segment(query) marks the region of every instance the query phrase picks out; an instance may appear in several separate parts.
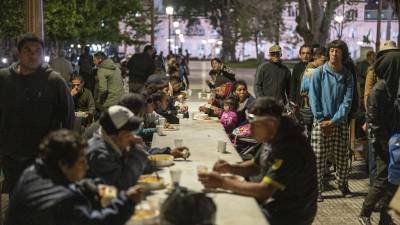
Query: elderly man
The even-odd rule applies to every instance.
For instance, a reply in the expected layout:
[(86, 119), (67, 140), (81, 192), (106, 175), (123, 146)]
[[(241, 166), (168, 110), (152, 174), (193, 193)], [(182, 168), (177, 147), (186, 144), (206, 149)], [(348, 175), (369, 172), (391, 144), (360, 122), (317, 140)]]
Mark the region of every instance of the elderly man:
[(43, 63), (44, 49), (44, 44), (42, 40), (33, 34), (27, 34), (22, 37), (18, 43), (18, 53), (19, 61), (11, 65), (9, 68), (0, 70), (0, 149), (6, 181), (6, 190), (11, 191), (25, 168), (31, 164), (38, 155), (38, 146), (43, 137), (50, 131), (62, 128), (72, 128), (74, 119), (74, 106), (73, 101), (65, 81), (59, 74)]
[(98, 82), (98, 93), (96, 97), (96, 107), (99, 111), (103, 111), (109, 107), (115, 105), (117, 105), (123, 94), (123, 83), (120, 69), (114, 63), (111, 59), (108, 59), (104, 52), (97, 52), (94, 56), (93, 62), (98, 68), (97, 74)]
[(349, 129), (347, 119), (352, 103), (354, 84), (353, 77), (350, 71), (345, 68), (343, 64), (349, 57), (347, 45), (342, 40), (335, 40), (328, 45), (328, 62), (323, 65), (320, 69), (315, 69), (312, 75), (310, 85), (309, 96), (311, 109), (314, 117), (314, 122), (311, 137), (311, 144), (316, 155), (319, 191), (319, 201), (323, 201), (322, 193), (324, 189), (324, 177), (328, 156), (333, 155), (335, 160), (336, 168), (339, 181), (339, 188), (344, 198), (353, 196), (348, 187), (349, 161), (348, 137)]
[[(263, 143), (263, 145), (254, 159), (237, 164), (231, 164), (220, 159), (214, 166), (214, 172), (199, 174), (199, 179), (206, 188), (221, 188), (229, 190), (242, 195), (254, 197), (261, 203), (266, 212), (267, 219), (271, 225), (279, 225), (283, 224), (298, 225), (311, 225), (316, 214), (317, 206), (317, 183), (315, 157), (310, 145), (303, 133), (302, 127), (295, 123), (288, 117), (282, 116), (283, 110), (283, 106), (273, 98), (267, 97), (260, 97), (255, 100), (248, 113), (248, 119), (251, 125), (251, 131), (258, 143)], [(245, 182), (227, 177), (221, 176), (221, 173), (229, 173), (244, 176), (251, 176), (260, 175), (264, 178), (259, 182)]]
[(282, 52), (280, 45), (273, 45), (269, 50), (270, 59), (269, 62), (264, 63), (259, 66), (256, 73), (255, 77), (254, 86), (254, 90), (257, 97), (265, 96), (269, 97), (273, 97), (280, 101), (287, 102), (289, 95), (291, 74), (289, 70), (286, 66), (282, 64), (281, 60)]

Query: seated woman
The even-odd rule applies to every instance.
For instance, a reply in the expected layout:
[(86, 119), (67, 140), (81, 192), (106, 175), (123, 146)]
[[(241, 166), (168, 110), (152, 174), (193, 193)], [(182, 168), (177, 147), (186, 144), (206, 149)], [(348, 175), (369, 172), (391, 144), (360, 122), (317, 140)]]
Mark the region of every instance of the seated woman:
[(216, 117), (216, 116), (220, 115), (223, 109), (223, 101), (226, 97), (230, 96), (230, 93), (232, 88), (232, 84), (227, 78), (220, 76), (215, 83), (215, 88), (213, 91), (215, 95), (208, 99), (208, 106), (201, 106), (199, 107), (199, 111), (207, 114), (212, 117)]
[(100, 189), (104, 188), (98, 185), (92, 180), (88, 179), (82, 180), (85, 176), (88, 168), (84, 154), (84, 149), (87, 145), (85, 141), (77, 134), (67, 130), (59, 130), (51, 133), (44, 139), (40, 146), (40, 156), (33, 165), (26, 169), (22, 175), (10, 200), (9, 207), (5, 224), (10, 225), (65, 225), (110, 224), (123, 225), (132, 215), (135, 206), (141, 199), (141, 189), (134, 187), (129, 188), (126, 192), (120, 192), (114, 200), (106, 208), (101, 208), (99, 199), (107, 197), (101, 195)]
[(208, 86), (212, 89), (216, 87), (216, 83), (218, 78), (223, 77), (227, 79), (231, 82), (234, 82), (235, 80), (235, 74), (232, 69), (223, 64), (221, 60), (218, 58), (213, 58), (211, 61), (211, 66), (212, 68), (209, 73), (210, 79), (206, 81)]
[(234, 82), (232, 86), (232, 95), (238, 100), (239, 104), (237, 111), (239, 122), (238, 121), (239, 126), (242, 125), (247, 124), (248, 122), (246, 118), (246, 114), (245, 113), (251, 103), (254, 102), (255, 98), (248, 93), (248, 90), (246, 82), (242, 80), (237, 80), (239, 81)]
[(168, 100), (168, 96), (165, 92), (159, 91), (151, 96), (152, 98), (155, 110), (156, 113), (162, 116), (166, 119), (168, 123), (173, 124), (179, 124), (179, 120), (176, 115), (177, 113), (174, 109), (169, 107)]

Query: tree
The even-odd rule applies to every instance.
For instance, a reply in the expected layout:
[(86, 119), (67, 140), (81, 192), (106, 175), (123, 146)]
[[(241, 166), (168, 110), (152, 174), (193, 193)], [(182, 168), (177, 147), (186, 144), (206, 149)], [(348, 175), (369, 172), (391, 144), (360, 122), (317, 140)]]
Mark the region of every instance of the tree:
[[(204, 0), (200, 1), (196, 0), (171, 0), (173, 5), (178, 6), (177, 11), (178, 15), (189, 21), (189, 26), (196, 20), (198, 16), (203, 16), (209, 19), (214, 28), (222, 36), (222, 59), (229, 61), (236, 61), (236, 45), (240, 40), (244, 41), (254, 37), (257, 39), (261, 30), (268, 30), (269, 27), (262, 25), (271, 24), (271, 19), (272, 17), (277, 25), (276, 21), (282, 21), (280, 16), (275, 17), (271, 16), (270, 12), (276, 12), (273, 8), (274, 4), (280, 5), (282, 1), (262, 0)], [(268, 8), (271, 10), (261, 10)]]
[(0, 14), (2, 17), (0, 24), (0, 39), (3, 40), (3, 44), (5, 48), (10, 48), (11, 45), (16, 42), (16, 37), (17, 37), (24, 32), (23, 28), (24, 23), (22, 15), (24, 14), (22, 5), (24, 4), (23, 0), (2, 0), (0, 3)]
[[(395, 14), (396, 14), (398, 21), (398, 31), (400, 31), (400, 1), (398, 0), (388, 0), (389, 3), (393, 9)], [(397, 41), (398, 45), (400, 42), (400, 32), (398, 32)]]
[[(332, 19), (335, 11), (338, 6), (342, 3), (344, 3), (344, 0), (331, 0), (327, 1), (315, 0), (297, 0), (298, 3), (299, 13), (296, 19), (297, 24), (296, 29), (297, 33), (301, 36), (306, 44), (316, 44), (325, 45), (329, 37), (329, 33)], [(323, 4), (320, 3), (323, 2)]]

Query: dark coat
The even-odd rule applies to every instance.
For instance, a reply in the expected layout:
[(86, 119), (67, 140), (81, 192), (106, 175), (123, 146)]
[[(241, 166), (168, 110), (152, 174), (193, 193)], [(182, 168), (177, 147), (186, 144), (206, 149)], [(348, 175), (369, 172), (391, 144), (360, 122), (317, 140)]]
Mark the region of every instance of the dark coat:
[(50, 168), (39, 159), (33, 165), (25, 170), (17, 185), (16, 190), (11, 197), (6, 221), (5, 225), (104, 225), (108, 224), (123, 225), (131, 216), (134, 210), (134, 203), (126, 197), (122, 191), (119, 195), (118, 198), (112, 201), (111, 205), (103, 209), (100, 209), (100, 203), (95, 184), (93, 180), (84, 180), (74, 184), (68, 181), (59, 169)]
[(307, 64), (308, 63), (300, 62), (294, 66), (291, 78), (290, 87), (290, 100), (298, 105), (300, 105), (302, 101), (302, 98), (300, 94), (300, 90), (303, 74), (306, 68)]
[(8, 68), (0, 70), (0, 147), (1, 155), (17, 160), (33, 159), (37, 157), (39, 144), (43, 137), (53, 130), (64, 128), (70, 129), (73, 127), (74, 115), (74, 104), (69, 90), (64, 79), (57, 73), (52, 71), (52, 69), (46, 65), (41, 66), (34, 74), (24, 76), (17, 74), (17, 64), (13, 64)]
[(89, 112), (90, 115), (93, 115), (95, 110), (95, 104), (93, 96), (89, 90), (85, 88), (83, 88), (82, 91), (73, 97), (75, 106), (75, 111)]
[(289, 98), (290, 84), (291, 74), (289, 69), (284, 65), (280, 62), (276, 63), (271, 62), (262, 63), (258, 68), (256, 73), (254, 85), (254, 89), (256, 97), (266, 96), (275, 98), (284, 102), (286, 102), (286, 98)]
[(143, 84), (147, 81), (148, 77), (153, 74), (156, 68), (155, 63), (152, 57), (146, 53), (137, 53), (132, 56), (128, 63), (129, 75), (130, 81), (134, 81), (132, 82), (137, 83)]
[(98, 130), (89, 141), (89, 145), (85, 153), (87, 157), (90, 170), (89, 171), (89, 177), (100, 177), (106, 184), (116, 186), (118, 189), (125, 190), (132, 186), (136, 185), (139, 177), (144, 173), (150, 170), (150, 164), (147, 158), (148, 154), (142, 146), (138, 145), (132, 146), (130, 150), (123, 153), (117, 152), (110, 143), (106, 142)]

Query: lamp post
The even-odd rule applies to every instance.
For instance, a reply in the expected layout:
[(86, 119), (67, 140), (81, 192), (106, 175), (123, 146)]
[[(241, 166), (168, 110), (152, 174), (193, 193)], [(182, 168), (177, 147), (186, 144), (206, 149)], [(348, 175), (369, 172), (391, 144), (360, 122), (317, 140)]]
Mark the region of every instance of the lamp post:
[(173, 15), (174, 11), (173, 7), (169, 6), (167, 7), (166, 8), (166, 13), (168, 17), (168, 55), (171, 51), (171, 16)]
[(339, 25), (338, 35), (337, 35), (339, 40), (341, 40), (343, 33), (343, 28), (344, 16), (342, 15), (336, 15), (334, 19), (335, 19), (335, 20)]

